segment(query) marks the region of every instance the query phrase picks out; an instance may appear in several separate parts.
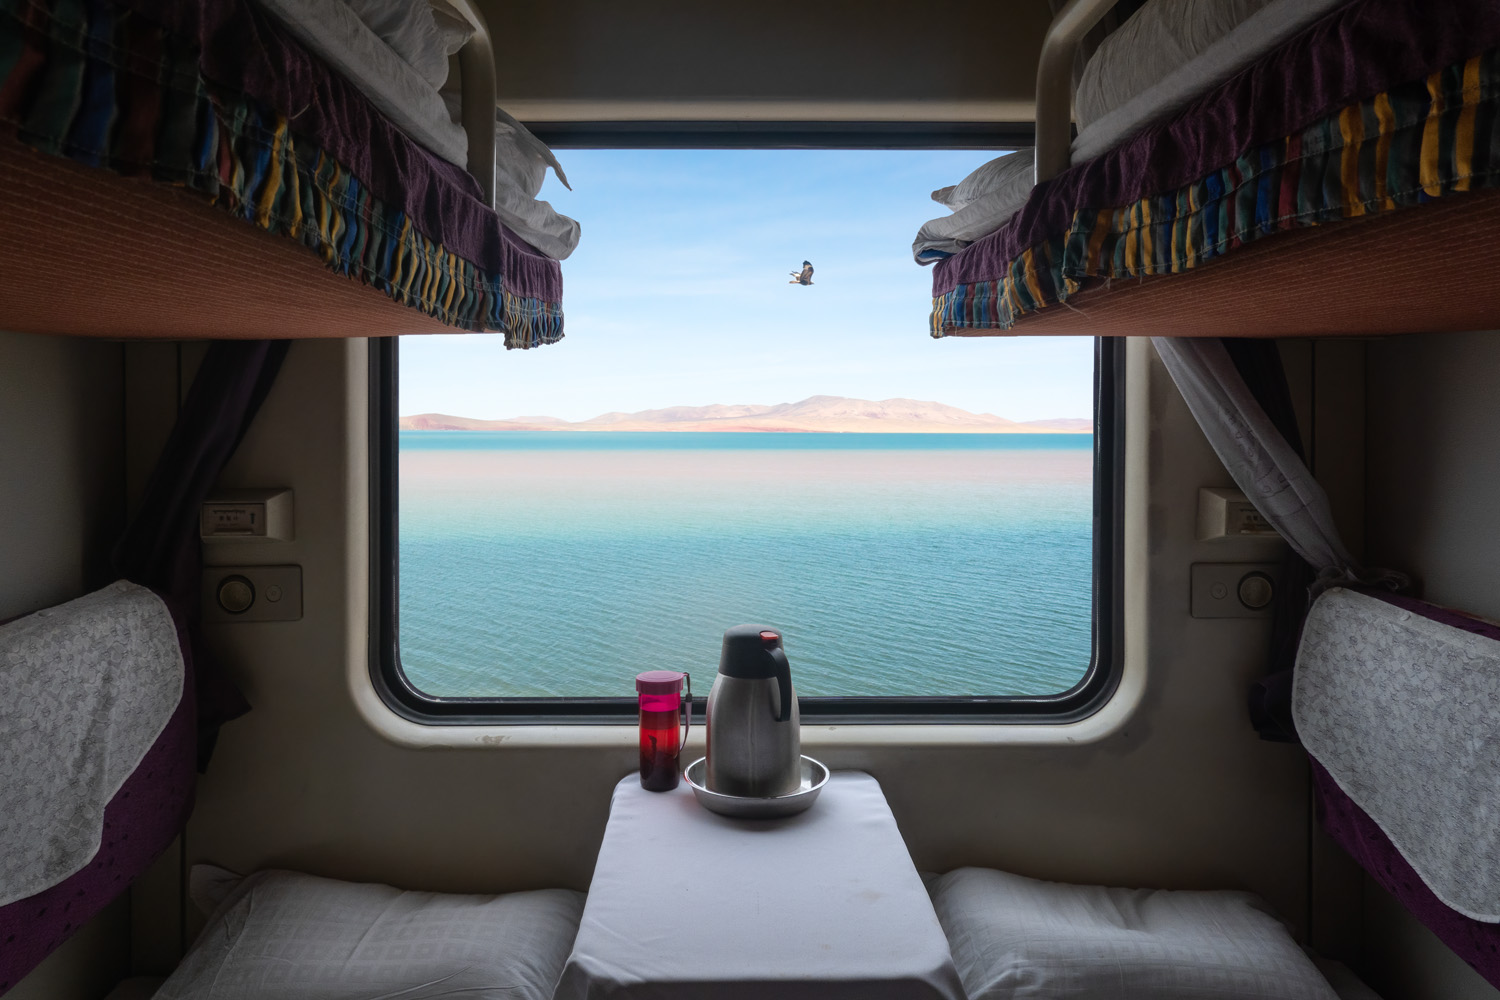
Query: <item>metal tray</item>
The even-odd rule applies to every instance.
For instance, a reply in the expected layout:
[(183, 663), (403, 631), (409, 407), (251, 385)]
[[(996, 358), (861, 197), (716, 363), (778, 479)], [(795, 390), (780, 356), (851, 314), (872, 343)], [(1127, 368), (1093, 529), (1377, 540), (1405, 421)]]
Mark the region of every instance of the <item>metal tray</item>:
[(739, 818), (773, 818), (795, 815), (811, 807), (829, 778), (829, 768), (804, 754), (801, 758), (801, 782), (798, 790), (784, 795), (772, 797), (744, 797), (725, 794), (709, 790), (704, 784), (707, 757), (697, 759), (684, 770), (684, 775), (698, 802), (711, 811), (725, 816)]

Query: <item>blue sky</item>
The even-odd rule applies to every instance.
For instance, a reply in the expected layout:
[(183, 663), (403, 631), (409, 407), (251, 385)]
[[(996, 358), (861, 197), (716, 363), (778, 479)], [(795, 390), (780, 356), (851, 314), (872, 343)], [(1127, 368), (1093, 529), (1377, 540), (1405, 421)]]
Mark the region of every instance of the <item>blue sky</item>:
[[(932, 270), (913, 264), (909, 245), (922, 222), (947, 211), (929, 199), (931, 190), (956, 182), (995, 154), (981, 151), (671, 150), (558, 150), (574, 191), (567, 190), (550, 175), (541, 196), (582, 224), (581, 245), (564, 264), (566, 337), (561, 343), (528, 351), (506, 351), (497, 336), (411, 336), (401, 341), (401, 414), (440, 412), (487, 419), (543, 414), (577, 421), (602, 413), (681, 405), (791, 402), (818, 394), (874, 399), (901, 397), (935, 401), (1019, 420), (1091, 416), (1092, 340), (1084, 337), (931, 339), (927, 332)], [(813, 287), (787, 284), (805, 258), (816, 267)]]

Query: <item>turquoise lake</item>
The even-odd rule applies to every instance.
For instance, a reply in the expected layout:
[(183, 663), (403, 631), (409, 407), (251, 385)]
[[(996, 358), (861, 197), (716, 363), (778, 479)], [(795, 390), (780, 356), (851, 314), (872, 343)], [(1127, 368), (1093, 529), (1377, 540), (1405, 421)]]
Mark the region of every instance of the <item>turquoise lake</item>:
[(633, 676), (645, 669), (689, 670), (705, 695), (717, 664), (720, 635), (730, 625), (755, 622), (782, 630), (799, 695), (1039, 695), (1066, 691), (1083, 677), (1091, 652), (1092, 436), (1084, 434), (846, 434), (401, 431), (399, 442), (399, 632), (402, 666), (417, 688), (437, 696), (633, 696)]

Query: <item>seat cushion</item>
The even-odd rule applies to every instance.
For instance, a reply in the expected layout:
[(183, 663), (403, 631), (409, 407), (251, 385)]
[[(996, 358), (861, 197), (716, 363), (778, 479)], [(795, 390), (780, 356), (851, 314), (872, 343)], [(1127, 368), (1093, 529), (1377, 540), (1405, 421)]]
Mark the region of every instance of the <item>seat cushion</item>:
[(1335, 993), (1281, 924), (1256, 897), (1242, 892), (1135, 890), (1044, 882), (989, 869), (962, 868), (931, 880), (929, 890), (969, 1000), (1010, 1000), (1016, 998), (1075, 1000), (1338, 1000)]
[(583, 907), (583, 893), (554, 889), (498, 895), (454, 895), (406, 891), (383, 885), (350, 883), (285, 871), (267, 870), (249, 876), (228, 891), (186, 957), (156, 995), (156, 1000), (364, 1000), (377, 996), (417, 1000), (428, 997), (461, 996), (467, 1000), (549, 1000), (573, 942)]

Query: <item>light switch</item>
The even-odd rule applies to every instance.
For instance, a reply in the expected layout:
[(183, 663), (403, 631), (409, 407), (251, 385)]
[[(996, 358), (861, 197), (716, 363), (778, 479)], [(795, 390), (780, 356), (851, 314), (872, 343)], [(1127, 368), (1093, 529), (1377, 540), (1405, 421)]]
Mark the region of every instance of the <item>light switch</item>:
[(1197, 537), (1202, 541), (1225, 538), (1248, 537), (1277, 538), (1279, 534), (1241, 491), (1224, 488), (1200, 488), (1198, 504)]
[(1191, 616), (1197, 618), (1266, 618), (1271, 616), (1280, 568), (1279, 564), (1253, 563), (1200, 563), (1191, 565)]
[(226, 491), (215, 494), (203, 503), (200, 514), (200, 537), (206, 543), (226, 541), (285, 541), (293, 539), (293, 517), (292, 490), (285, 488)]
[(302, 619), (302, 573), (300, 565), (279, 566), (241, 566), (205, 567), (202, 576), (201, 596), (203, 620), (210, 623), (292, 621)]

